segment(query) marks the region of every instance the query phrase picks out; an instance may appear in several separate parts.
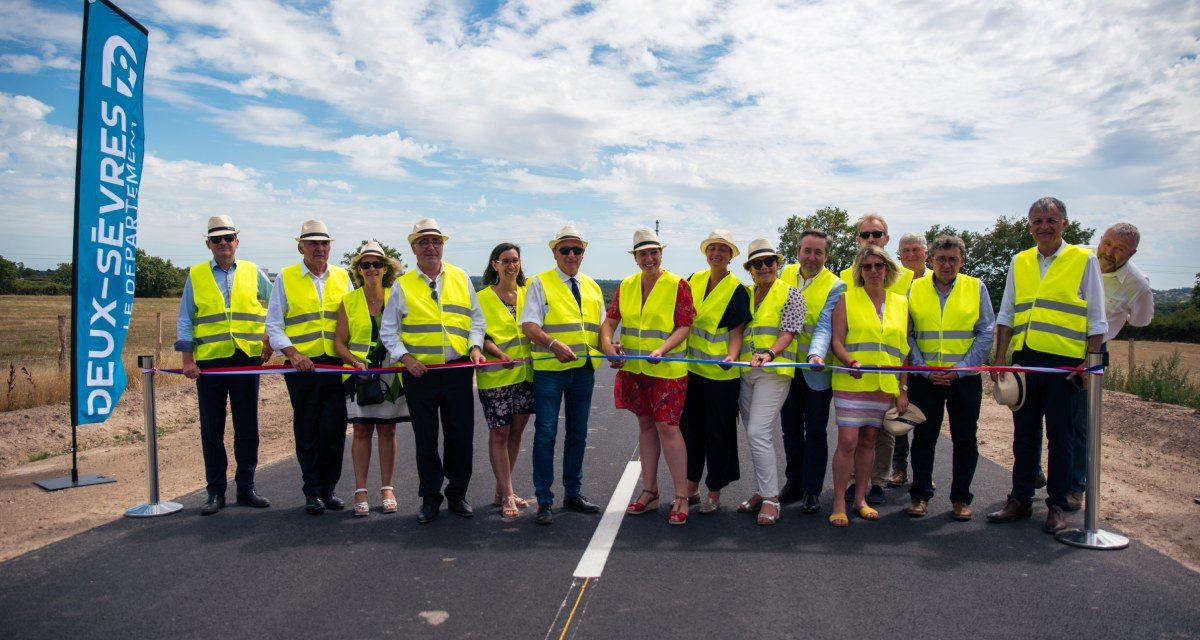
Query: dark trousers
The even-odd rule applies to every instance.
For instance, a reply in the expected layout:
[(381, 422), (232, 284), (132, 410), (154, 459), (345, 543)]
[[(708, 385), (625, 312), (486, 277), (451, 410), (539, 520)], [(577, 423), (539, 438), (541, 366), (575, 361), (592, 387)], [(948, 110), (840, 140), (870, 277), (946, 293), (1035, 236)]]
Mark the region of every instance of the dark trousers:
[[(311, 498), (333, 493), (341, 474), (347, 421), (343, 383), (339, 375), (312, 373), (292, 373), (284, 376), (293, 412), (293, 424), (297, 459), (301, 468), (305, 496)], [(340, 359), (324, 356), (311, 359), (318, 364), (341, 364)]]
[(895, 437), (894, 448), (892, 462), (892, 471), (907, 471), (910, 451), (909, 434)]
[[(1066, 501), (1073, 461), (1073, 415), (1079, 396), (1078, 389), (1063, 373), (1026, 373), (1026, 399), (1021, 409), (1013, 414), (1014, 428), (1012, 487), (1011, 497), (1027, 505), (1031, 504), (1034, 496), (1034, 483), (1039, 467), (1044, 420), (1046, 438), (1048, 442), (1047, 496), (1046, 505), (1066, 508)], [(1029, 350), (1014, 352), (1013, 364), (1035, 367), (1077, 366), (1080, 360)]]
[(982, 397), (982, 376), (970, 375), (956, 379), (947, 386), (935, 385), (922, 375), (909, 375), (909, 401), (919, 408), (928, 419), (914, 429), (911, 449), (913, 477), (909, 493), (915, 499), (931, 500), (934, 494), (932, 478), (936, 445), (944, 415), (948, 412), (952, 444), (952, 477), (950, 501), (970, 504), (974, 498), (970, 488), (979, 458), (977, 440), (978, 421)]
[[(1086, 489), (1087, 473), (1087, 452), (1088, 424), (1088, 391), (1080, 390), (1077, 396), (1072, 418), (1073, 423), (1072, 432), (1072, 468), (1069, 485), (1069, 491), (1082, 494)], [(1093, 378), (1088, 382), (1095, 383), (1101, 383), (1101, 378)]]
[[(199, 411), (200, 435), (208, 495), (224, 495), (227, 487), (228, 461), (224, 442), (227, 399), (232, 415), (234, 440), (235, 482), (238, 493), (254, 488), (254, 479), (258, 458), (259, 436), (257, 407), (259, 388), (259, 376), (202, 376), (196, 380)], [(258, 365), (260, 360), (239, 350), (229, 357), (200, 361), (195, 364), (201, 369)]]
[(785, 487), (793, 487), (799, 484), (804, 494), (821, 495), (829, 456), (827, 435), (826, 431), (833, 389), (814, 390), (809, 386), (801, 371), (797, 371), (792, 381), (788, 395), (781, 409), (782, 434), (786, 460), (785, 475)]
[(737, 441), (738, 399), (741, 385), (740, 378), (729, 380), (714, 380), (689, 372), (686, 397), (680, 425), (687, 451), (687, 479), (691, 482), (700, 483), (706, 464), (708, 469), (706, 485), (710, 491), (721, 491), (724, 487), (740, 478)]
[[(443, 498), (442, 489), (445, 480), (445, 496), (454, 500), (465, 498), (472, 473), (474, 424), (474, 405), (472, 391), (473, 370), (469, 368), (427, 370), (419, 379), (406, 372), (402, 373), (407, 403), (412, 422), (416, 463), (419, 479), (418, 493), (425, 503), (440, 504)], [(442, 452), (439, 457), (439, 424), (442, 438)]]

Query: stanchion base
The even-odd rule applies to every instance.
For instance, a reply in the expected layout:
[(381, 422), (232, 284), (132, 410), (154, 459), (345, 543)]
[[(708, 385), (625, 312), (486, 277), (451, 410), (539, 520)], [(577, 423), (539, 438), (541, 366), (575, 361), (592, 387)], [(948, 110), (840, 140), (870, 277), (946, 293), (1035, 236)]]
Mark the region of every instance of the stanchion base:
[(125, 511), (124, 515), (128, 517), (140, 518), (161, 516), (168, 515), (178, 512), (182, 509), (182, 504), (174, 502), (165, 501), (153, 504), (147, 503), (142, 503)]
[(1088, 549), (1107, 550), (1115, 550), (1127, 548), (1130, 540), (1124, 536), (1102, 530), (1089, 531), (1078, 529), (1072, 529), (1056, 533), (1056, 540), (1069, 545)]
[(77, 481), (73, 481), (70, 475), (62, 477), (39, 480), (34, 481), (34, 484), (47, 491), (56, 491), (64, 489), (80, 487), (117, 482), (115, 477), (101, 474), (91, 474), (87, 475), (79, 475)]

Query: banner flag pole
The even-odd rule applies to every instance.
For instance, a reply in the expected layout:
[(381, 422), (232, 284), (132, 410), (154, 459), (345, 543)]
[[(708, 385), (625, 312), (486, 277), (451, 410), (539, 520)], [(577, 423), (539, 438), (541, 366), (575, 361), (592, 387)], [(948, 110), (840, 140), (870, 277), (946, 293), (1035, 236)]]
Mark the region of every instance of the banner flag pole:
[(110, 416), (128, 382), (121, 357), (133, 307), (135, 288), (138, 210), (144, 160), (143, 86), (149, 30), (108, 0), (85, 0), (84, 10), (78, 118), (74, 215), (71, 350), (71, 470), (69, 476), (35, 481), (38, 486), (49, 491), (116, 481), (111, 475), (79, 475), (77, 426), (102, 422)]

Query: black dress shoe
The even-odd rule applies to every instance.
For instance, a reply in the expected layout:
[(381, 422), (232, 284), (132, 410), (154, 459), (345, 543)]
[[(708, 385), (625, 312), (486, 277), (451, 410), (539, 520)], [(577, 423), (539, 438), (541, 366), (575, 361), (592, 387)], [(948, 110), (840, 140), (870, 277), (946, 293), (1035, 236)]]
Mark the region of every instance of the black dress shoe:
[(454, 498), (448, 500), (448, 510), (461, 517), (468, 518), (473, 517), (474, 513), (473, 508), (465, 498), (452, 499)]
[(802, 512), (806, 514), (815, 514), (820, 512), (819, 496), (816, 494), (806, 494), (803, 499)]
[(598, 505), (590, 502), (581, 495), (563, 497), (563, 507), (580, 513), (593, 514), (600, 513), (602, 508)]
[(222, 495), (209, 495), (207, 500), (202, 507), (201, 512), (202, 515), (212, 515), (217, 513), (221, 509), (225, 507), (225, 497)]
[(314, 497), (308, 497), (306, 500), (305, 509), (308, 514), (313, 515), (319, 515), (325, 512), (326, 506), (324, 502), (320, 498)]
[(345, 503), (343, 500), (332, 493), (328, 493), (321, 496), (321, 499), (324, 503), (326, 508), (333, 511), (340, 511), (345, 509)]
[(270, 506), (269, 500), (257, 494), (253, 488), (247, 490), (238, 492), (236, 500), (237, 504), (257, 508), (266, 508)]
[(537, 512), (534, 519), (537, 524), (542, 525), (550, 525), (554, 523), (554, 517), (551, 505), (546, 503), (539, 503)]
[(417, 521), (421, 524), (426, 524), (431, 522), (438, 517), (440, 510), (440, 503), (425, 503), (422, 506), (418, 514)]
[(797, 502), (804, 498), (804, 494), (799, 487), (789, 484), (785, 484), (779, 495), (779, 501), (784, 504)]
[(887, 500), (883, 487), (879, 485), (872, 485), (866, 497), (867, 504), (875, 506), (885, 504)]

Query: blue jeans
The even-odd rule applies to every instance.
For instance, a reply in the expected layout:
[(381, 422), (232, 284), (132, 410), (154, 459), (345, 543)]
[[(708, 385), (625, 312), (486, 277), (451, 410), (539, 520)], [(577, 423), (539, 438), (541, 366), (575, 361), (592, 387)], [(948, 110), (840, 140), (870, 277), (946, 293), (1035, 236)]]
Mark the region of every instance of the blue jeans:
[(533, 479), (537, 502), (541, 504), (553, 504), (554, 454), (560, 407), (565, 402), (565, 433), (562, 483), (565, 497), (579, 496), (582, 487), (583, 461), (586, 447), (587, 425), (595, 377), (593, 366), (586, 362), (584, 366), (564, 371), (535, 370), (533, 384), (535, 411), (535, 431), (532, 452)]

